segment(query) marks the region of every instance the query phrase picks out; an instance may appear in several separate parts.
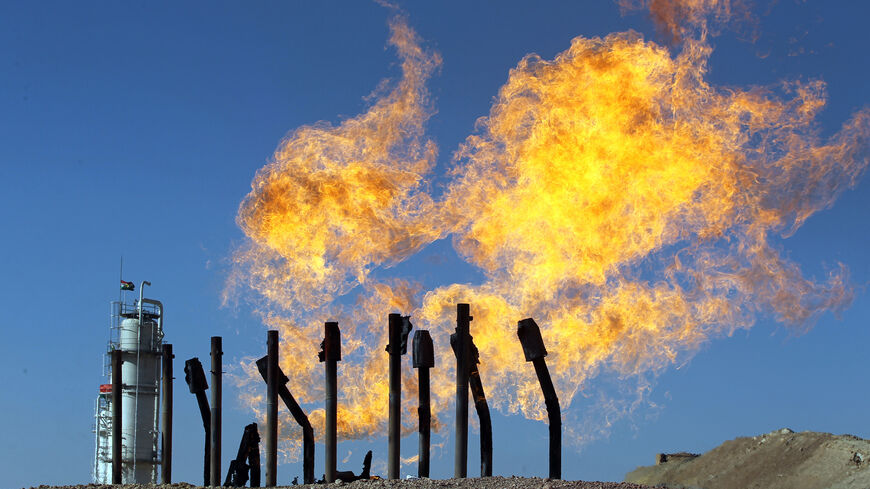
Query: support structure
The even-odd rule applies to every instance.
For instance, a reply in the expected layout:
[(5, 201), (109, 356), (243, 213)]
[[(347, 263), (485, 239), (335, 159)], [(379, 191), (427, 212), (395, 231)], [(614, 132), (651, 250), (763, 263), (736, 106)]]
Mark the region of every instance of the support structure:
[(470, 321), (474, 319), (470, 314), (470, 305), (461, 303), (457, 305), (457, 323), (456, 332), (452, 334), (450, 339), (456, 356), (455, 444), (454, 457), (454, 478), (463, 478), (467, 477), (467, 448), (468, 426), (468, 387), (470, 371)]
[(185, 380), (188, 385), (189, 389), (196, 397), (202, 420), (205, 433), (204, 462), (203, 475), (204, 482), (202, 486), (210, 486), (210, 482), (211, 468), (210, 464), (211, 444), (211, 415), (210, 410), (205, 392), (208, 388), (207, 382), (203, 368), (198, 358), (194, 357), (186, 361), (184, 369), (185, 375)]
[[(303, 484), (314, 484), (314, 436), (313, 429), (307, 416), (292, 395), (286, 385), (289, 380), (282, 370), (278, 366), (277, 371), (277, 388), (278, 394), (296, 421), (302, 429), (303, 433)], [(258, 370), (265, 381), (267, 381), (268, 355), (261, 358), (256, 362)]]
[(122, 352), (116, 349), (112, 351), (111, 358), (112, 402), (112, 484), (122, 484), (122, 439), (121, 435), (122, 421), (122, 402), (121, 398), (122, 388), (121, 376), (122, 372)]
[(549, 422), (549, 477), (553, 479), (561, 479), (561, 416), (559, 402), (545, 360), (547, 353), (540, 331), (539, 327), (531, 317), (518, 322), (517, 334), (522, 345), (526, 361), (533, 363), (545, 400)]
[(277, 396), (279, 351), (278, 346), (278, 330), (269, 330), (267, 334), (267, 361), (266, 376), (267, 388), (266, 439), (266, 487), (273, 487), (277, 486), (277, 453), (278, 411)]
[(162, 346), (162, 396), (161, 400), (162, 432), (162, 463), (161, 476), (163, 484), (171, 484), (172, 457), (172, 422), (173, 400), (173, 361), (174, 357), (171, 344), (164, 343)]
[(325, 337), (321, 345), (322, 350), (318, 354), (320, 362), (325, 363), (325, 434), (324, 438), (325, 444), (325, 482), (330, 483), (334, 482), (336, 477), (337, 417), (337, 362), (341, 360), (341, 348), (340, 331), (337, 322), (325, 322)]
[(211, 484), (217, 487), (220, 483), (221, 477), (221, 421), (222, 415), (221, 411), (222, 399), (222, 338), (214, 335), (211, 339), (211, 375), (212, 379), (211, 404), (211, 416), (210, 477)]
[(428, 478), (430, 474), (430, 445), (431, 423), (430, 388), (430, 368), (434, 367), (434, 350), (432, 340), (427, 330), (417, 330), (414, 335), (412, 357), (414, 368), (418, 370), (418, 420), (419, 444), (418, 453), (419, 457), (418, 466), (418, 478)]

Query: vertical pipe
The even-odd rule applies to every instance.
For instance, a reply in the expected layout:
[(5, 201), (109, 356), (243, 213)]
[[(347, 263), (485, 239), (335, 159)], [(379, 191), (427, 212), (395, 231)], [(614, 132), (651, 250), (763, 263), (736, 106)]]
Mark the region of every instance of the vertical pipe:
[(325, 413), (325, 478), (327, 483), (335, 482), (337, 439), (337, 391), (336, 387), (337, 377), (337, 364), (333, 361), (327, 361), (325, 367), (326, 384)]
[(214, 335), (211, 339), (211, 372), (212, 376), (211, 407), (211, 430), (210, 481), (212, 486), (219, 486), (221, 478), (221, 437), (222, 371), (222, 338)]
[(400, 340), (402, 329), (402, 319), (400, 314), (389, 314), (388, 324), (389, 330), (389, 342), (387, 349), (389, 356), (389, 410), (388, 433), (388, 479), (399, 479), (401, 426), (401, 359)]
[(457, 305), (457, 323), (456, 332), (451, 336), (454, 343), (454, 350), (457, 360), (456, 374), (455, 429), (455, 445), (454, 478), (465, 478), (467, 474), (467, 446), (468, 424), (468, 383), (470, 370), (469, 365), (469, 332), (471, 319), (469, 304), (461, 304)]
[(122, 413), (121, 399), (122, 387), (121, 379), (122, 359), (120, 350), (113, 350), (111, 356), (112, 394), (112, 484), (122, 484), (122, 442), (121, 435)]
[(430, 376), (429, 368), (420, 368), (418, 371), (418, 382), (419, 404), (418, 412), (419, 418), (419, 454), (418, 477), (424, 478), (428, 478), (430, 473), (430, 447), (431, 425), (430, 388)]
[(533, 363), (545, 400), (548, 413), (549, 427), (549, 477), (555, 479), (561, 479), (561, 415), (559, 403), (545, 360), (547, 352), (543, 342), (539, 327), (531, 317), (518, 322), (517, 334), (522, 345), (526, 361)]
[(173, 394), (173, 361), (172, 344), (163, 344), (162, 347), (162, 399), (161, 404), (163, 432), (162, 433), (162, 464), (161, 475), (163, 484), (171, 484), (172, 448), (172, 428)]
[(341, 358), (340, 330), (337, 322), (325, 322), (325, 336), (322, 345), (323, 350), (319, 354), (320, 361), (325, 363), (325, 482), (330, 483), (335, 482), (336, 472), (337, 426), (337, 363)]
[(267, 389), (266, 464), (266, 487), (275, 487), (277, 479), (277, 458), (278, 404), (277, 399), (278, 387), (278, 330), (269, 330), (267, 334)]
[(430, 442), (431, 420), (430, 393), (430, 368), (434, 367), (434, 351), (432, 341), (428, 331), (424, 330), (417, 330), (414, 335), (412, 360), (414, 368), (418, 369), (418, 399), (419, 403), (418, 412), (419, 450), (418, 477), (428, 478), (430, 474)]

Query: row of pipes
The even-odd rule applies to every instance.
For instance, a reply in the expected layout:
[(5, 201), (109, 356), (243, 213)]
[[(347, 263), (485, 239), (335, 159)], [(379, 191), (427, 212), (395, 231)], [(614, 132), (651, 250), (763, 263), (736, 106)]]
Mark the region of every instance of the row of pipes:
[[(457, 327), (449, 340), (456, 359), (455, 438), (454, 478), (467, 477), (468, 413), (468, 395), (470, 389), (480, 424), (481, 477), (492, 476), (492, 428), (489, 410), (478, 367), (479, 353), (470, 333), (470, 304), (457, 304)], [(288, 379), (279, 366), (278, 331), (270, 330), (267, 334), (267, 354), (256, 362), (259, 373), (267, 385), (265, 445), (266, 457), (266, 487), (277, 486), (278, 397), (283, 401), (303, 432), (303, 483), (314, 483), (314, 432), (308, 418), (287, 387)], [(211, 338), (211, 406), (205, 396), (208, 385), (200, 360), (194, 357), (185, 362), (185, 379), (199, 406), (205, 432), (204, 469), (204, 486), (219, 486), (221, 469), (222, 339), (216, 336)], [(532, 318), (518, 321), (517, 334), (527, 362), (532, 362), (543, 392), (549, 420), (549, 478), (561, 479), (561, 416), (559, 402), (545, 360), (547, 353), (539, 328)], [(412, 327), (409, 316), (390, 313), (387, 351), (389, 361), (388, 479), (399, 479), (401, 426), (401, 357), (407, 353), (407, 340)], [(324, 481), (330, 483), (336, 481), (337, 415), (337, 364), (341, 359), (340, 329), (337, 322), (326, 322), (318, 360), (325, 365), (325, 468)], [(428, 330), (416, 330), (413, 340), (413, 367), (418, 371), (418, 430), (419, 434), (418, 477), (429, 477), (431, 415), (429, 369), (434, 368), (434, 347)], [(251, 487), (258, 487), (260, 482), (259, 435), (256, 424), (246, 426), (237, 457), (231, 464), (224, 486), (242, 486), (248, 481), (247, 470), (251, 472)], [(172, 344), (163, 344), (163, 358), (162, 439), (162, 483), (171, 484), (172, 433)], [(121, 484), (121, 452), (120, 350), (112, 353), (113, 461), (112, 484)], [(364, 473), (367, 478), (371, 456), (369, 452)]]

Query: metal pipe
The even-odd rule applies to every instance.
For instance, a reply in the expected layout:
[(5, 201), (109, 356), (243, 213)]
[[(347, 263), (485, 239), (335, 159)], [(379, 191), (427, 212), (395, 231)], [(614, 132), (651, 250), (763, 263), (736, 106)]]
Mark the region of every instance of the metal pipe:
[[(158, 334), (161, 341), (163, 337), (163, 329), (164, 307), (161, 301), (153, 299), (141, 298), (139, 304), (145, 303), (154, 305), (158, 308), (160, 312), (157, 318), (158, 330)], [(150, 286), (150, 282), (142, 282)], [(141, 315), (141, 308), (140, 313)]]
[(196, 397), (202, 420), (205, 434), (204, 461), (203, 474), (204, 486), (210, 486), (210, 473), (211, 419), (210, 410), (205, 392), (208, 388), (207, 382), (202, 365), (198, 358), (194, 357), (186, 361), (184, 369), (185, 375), (185, 380), (189, 387), (190, 392), (194, 394)]
[(553, 479), (561, 479), (561, 416), (559, 402), (545, 360), (547, 353), (538, 325), (531, 317), (518, 322), (517, 334), (522, 345), (526, 361), (533, 363), (545, 400), (548, 413), (549, 425), (549, 477)]
[(211, 402), (211, 458), (210, 463), (211, 469), (210, 480), (213, 486), (219, 486), (221, 478), (221, 422), (222, 414), (221, 410), (222, 400), (222, 338), (214, 335), (211, 339), (211, 375), (212, 379)]
[(121, 398), (122, 388), (121, 377), (122, 359), (120, 350), (112, 350), (111, 355), (112, 407), (112, 484), (122, 484), (122, 443), (121, 436), (122, 414)]
[(267, 383), (266, 444), (266, 487), (273, 487), (277, 486), (277, 448), (278, 414), (277, 394), (279, 349), (278, 348), (278, 330), (269, 330), (267, 334), (267, 366), (266, 379)]
[[(314, 436), (313, 429), (307, 416), (292, 395), (286, 385), (289, 380), (278, 366), (278, 394), (296, 421), (301, 426), (303, 433), (303, 483), (308, 484), (314, 484)], [(256, 361), (258, 370), (265, 382), (267, 379), (267, 366), (268, 356), (265, 356)]]
[(161, 475), (163, 484), (171, 484), (172, 448), (172, 428), (173, 394), (173, 359), (172, 344), (162, 344), (162, 390), (163, 392), (161, 408), (162, 416), (162, 466)]
[[(491, 416), (477, 365), (479, 361), (479, 352), (473, 341), (473, 337), (469, 333), (466, 338), (465, 354), (469, 370), (468, 382), (480, 423), (480, 441), (481, 477), (488, 477), (492, 476), (492, 435)], [(451, 337), (451, 345), (458, 359), (460, 344)], [(466, 447), (467, 445), (467, 430), (466, 432)]]
[(400, 345), (402, 329), (402, 318), (400, 314), (390, 313), (388, 319), (388, 338), (389, 343), (386, 348), (389, 355), (389, 408), (388, 431), (388, 479), (398, 479), (400, 470), (401, 415), (401, 356)]
[(418, 398), (419, 402), (418, 415), (419, 449), (418, 477), (429, 477), (430, 471), (430, 445), (431, 423), (430, 390), (430, 368), (434, 367), (434, 352), (432, 340), (427, 330), (416, 330), (413, 342), (413, 367), (418, 369)]
[(142, 306), (144, 295), (144, 286), (146, 285), (151, 286), (151, 283), (148, 281), (140, 281), (140, 287), (139, 302), (137, 303), (138, 311), (138, 319), (141, 326), (143, 318), (143, 310)]
[(456, 332), (450, 336), (457, 362), (456, 370), (455, 433), (454, 471), (454, 478), (465, 478), (467, 474), (467, 447), (468, 425), (468, 388), (470, 370), (469, 363), (469, 338), (470, 322), (473, 318), (470, 314), (469, 304), (459, 303), (457, 307), (457, 323)]
[[(143, 309), (142, 304), (145, 285), (151, 286), (150, 281), (142, 281), (140, 284), (139, 302), (137, 303), (138, 311), (138, 316), (135, 369), (136, 375), (134, 394), (134, 411), (132, 432), (133, 432), (131, 464), (132, 462), (132, 473), (130, 482), (139, 482), (138, 477), (138, 470), (139, 458), (137, 453), (139, 444), (136, 437), (139, 433), (139, 396), (142, 384), (140, 379), (143, 369), (139, 368), (142, 364), (141, 357), (142, 347), (141, 334), (143, 323)], [(152, 332), (152, 342), (149, 343), (153, 349), (153, 330)]]
[(325, 482), (330, 483), (335, 482), (336, 472), (337, 426), (337, 362), (341, 360), (341, 354), (340, 331), (337, 322), (325, 322), (325, 336), (321, 345), (322, 351), (318, 354), (320, 362), (325, 363), (325, 473)]
[(250, 487), (260, 487), (261, 479), (261, 466), (260, 461), (259, 438), (259, 432), (258, 435), (258, 442), (253, 446), (248, 454), (248, 463), (250, 470)]
[(205, 434), (204, 443), (203, 486), (210, 486), (211, 464), (211, 422), (210, 411), (207, 398), (204, 392), (199, 392), (195, 394), (203, 421), (203, 425)]
[[(469, 378), (469, 384), (474, 401), (480, 424), (480, 437), (481, 477), (492, 477), (492, 453), (493, 449), (492, 440), (492, 428), (490, 412), (480, 377), (479, 371), (476, 364), (477, 363), (474, 359), (471, 363), (471, 372)], [(476, 348), (474, 348), (475, 354), (471, 355), (475, 358), (477, 357)]]

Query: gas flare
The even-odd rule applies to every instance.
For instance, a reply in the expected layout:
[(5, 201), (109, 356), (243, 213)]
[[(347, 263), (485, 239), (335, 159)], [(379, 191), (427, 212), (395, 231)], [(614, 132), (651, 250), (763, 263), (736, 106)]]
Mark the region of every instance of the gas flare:
[(711, 31), (716, 34), (716, 29), (721, 26), (733, 26), (739, 31), (745, 30), (748, 26), (750, 34), (755, 30), (757, 21), (752, 13), (751, 0), (615, 0), (623, 12), (647, 9), (658, 30), (672, 42), (677, 43), (691, 36), (695, 30), (704, 36)]
[(253, 189), (240, 205), (237, 222), (250, 240), (248, 246), (238, 251), (235, 261), (245, 266), (232, 275), (231, 281), (249, 286), (275, 304), (285, 308), (321, 306), (366, 280), (372, 266), (394, 263), (414, 253), (440, 234), (426, 220), (433, 206), (432, 198), (422, 188), (423, 178), (435, 161), (437, 150), (433, 142), (425, 138), (423, 127), (431, 112), (425, 82), (440, 63), (439, 56), (422, 50), (413, 31), (401, 18), (391, 21), (390, 44), (396, 48), (402, 61), (402, 79), (392, 91), (378, 99), (368, 112), (334, 126), (324, 122), (296, 129), (281, 143), (270, 164), (259, 171), (252, 185)]
[[(391, 41), (402, 61), (402, 79), (362, 114), (335, 126), (323, 122), (295, 130), (281, 143), (271, 164), (259, 171), (239, 211), (238, 223), (250, 240), (235, 256), (237, 265), (229, 286), (246, 285), (262, 296), (264, 323), (281, 331), (281, 366), (297, 399), (314, 409), (310, 416), (318, 437), (323, 431), (321, 368), (315, 358), (325, 320), (338, 320), (342, 331), (342, 360), (339, 364), (339, 437), (347, 439), (385, 433), (387, 417), (387, 313), (411, 314), (414, 326), (431, 330), (438, 362), (432, 372), (433, 429), (437, 431), (454, 390), (450, 380), (454, 359), (448, 343), (458, 301), (472, 304), (472, 334), (480, 353), (480, 373), (493, 407), (541, 420), (547, 415), (535, 376), (525, 363), (515, 331), (518, 319), (535, 317), (549, 351), (548, 363), (564, 410), (602, 369), (637, 376), (660, 371), (713, 336), (752, 326), (758, 314), (769, 314), (785, 324), (806, 327), (821, 311), (842, 309), (851, 300), (847, 270), (841, 265), (821, 282), (805, 278), (797, 265), (780, 254), (780, 242), (859, 179), (868, 164), (869, 112), (860, 110), (829, 140), (821, 141), (814, 119), (826, 102), (823, 82), (785, 82), (781, 86), (719, 89), (704, 81), (712, 47), (683, 25), (696, 25), (709, 15), (730, 16), (735, 4), (727, 1), (655, 1), (639, 3), (674, 10), (666, 29), (681, 42), (677, 55), (631, 31), (598, 38), (575, 37), (568, 49), (549, 61), (529, 54), (511, 71), (490, 112), (454, 154), (451, 183), (434, 199), (425, 180), (438, 155), (434, 143), (426, 138), (424, 124), (432, 112), (425, 84), (440, 63), (438, 55), (423, 48), (413, 30), (401, 19), (391, 21)], [(481, 285), (451, 284), (427, 291), (407, 280), (374, 281), (371, 270), (400, 262), (433, 241), (451, 235), (458, 253), (487, 276)], [(415, 428), (416, 376), (407, 360), (403, 377), (405, 431)], [(340, 305), (336, 300), (356, 287), (360, 292), (356, 306)]]

